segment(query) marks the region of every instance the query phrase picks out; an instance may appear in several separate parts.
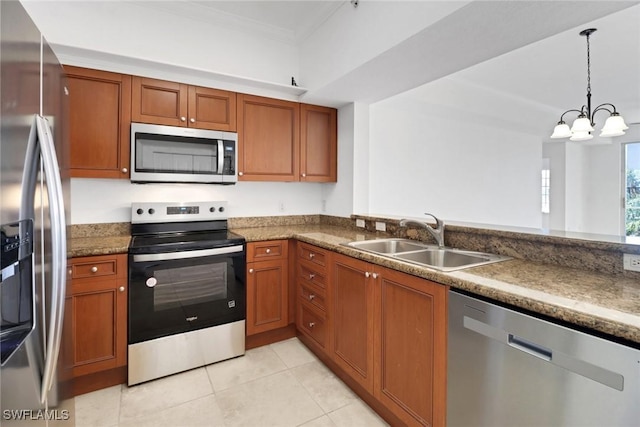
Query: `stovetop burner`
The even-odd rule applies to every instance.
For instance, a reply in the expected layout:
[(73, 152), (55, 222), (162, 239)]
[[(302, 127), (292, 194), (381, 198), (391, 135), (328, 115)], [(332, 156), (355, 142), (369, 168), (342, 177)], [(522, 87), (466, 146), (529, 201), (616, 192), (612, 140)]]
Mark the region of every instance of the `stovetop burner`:
[(227, 202), (192, 202), (188, 203), (132, 203), (132, 233), (133, 237), (129, 249), (130, 254), (148, 254), (217, 248), (245, 244), (244, 238), (228, 230), (226, 208)]

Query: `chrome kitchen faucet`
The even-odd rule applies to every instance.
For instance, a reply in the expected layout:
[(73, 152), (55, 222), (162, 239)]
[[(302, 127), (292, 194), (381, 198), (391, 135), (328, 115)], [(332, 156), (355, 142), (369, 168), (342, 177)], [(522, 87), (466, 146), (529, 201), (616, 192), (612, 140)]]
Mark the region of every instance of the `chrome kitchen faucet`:
[(434, 228), (429, 224), (425, 222), (420, 221), (411, 219), (402, 219), (399, 224), (402, 228), (410, 224), (419, 226), (427, 230), (435, 239), (437, 243), (440, 248), (444, 247), (444, 230), (445, 226), (443, 221), (439, 219), (434, 215), (429, 213), (424, 214), (433, 217), (436, 222), (436, 228)]

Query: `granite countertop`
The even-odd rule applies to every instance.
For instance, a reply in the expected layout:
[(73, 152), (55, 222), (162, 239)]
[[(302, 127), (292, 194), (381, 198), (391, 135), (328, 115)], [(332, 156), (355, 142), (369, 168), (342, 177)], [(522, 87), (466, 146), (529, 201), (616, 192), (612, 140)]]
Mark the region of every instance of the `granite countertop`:
[(557, 319), (588, 328), (640, 344), (640, 284), (637, 280), (622, 276), (605, 274), (517, 259), (446, 273), (364, 252), (342, 245), (350, 241), (372, 239), (380, 237), (373, 233), (323, 225), (310, 226), (260, 227), (232, 230), (250, 241), (293, 238), (347, 255), (473, 293)]
[(115, 254), (127, 253), (131, 237), (127, 235), (115, 235), (117, 236), (83, 237), (75, 237), (71, 238), (68, 252), (71, 257), (91, 256)]
[[(430, 280), (551, 317), (640, 344), (640, 284), (637, 280), (619, 275), (612, 275), (517, 259), (446, 273), (364, 252), (342, 245), (350, 241), (372, 239), (382, 236), (366, 231), (330, 225), (310, 224), (262, 227), (232, 228), (233, 232), (245, 237), (247, 242), (293, 238), (330, 250)], [(71, 239), (71, 256), (101, 255), (127, 252), (130, 236), (119, 235), (108, 237), (78, 237)]]

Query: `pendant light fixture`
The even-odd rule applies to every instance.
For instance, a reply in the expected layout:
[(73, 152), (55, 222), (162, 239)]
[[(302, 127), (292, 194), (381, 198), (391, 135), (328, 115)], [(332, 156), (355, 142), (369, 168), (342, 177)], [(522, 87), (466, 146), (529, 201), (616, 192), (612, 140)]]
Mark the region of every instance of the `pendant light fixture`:
[[(611, 137), (624, 135), (628, 127), (625, 123), (623, 118), (617, 111), (615, 105), (608, 103), (600, 104), (595, 109), (591, 110), (590, 57), (590, 35), (598, 30), (594, 28), (582, 30), (579, 34), (586, 37), (587, 45), (587, 104), (582, 106), (580, 110), (572, 109), (565, 111), (561, 116), (560, 120), (555, 127), (551, 139), (568, 138), (573, 141), (584, 141), (592, 139), (595, 123), (594, 117), (596, 112), (603, 111), (607, 111), (609, 115), (600, 134), (601, 137)], [(564, 122), (564, 116), (571, 112), (576, 112), (578, 115), (571, 128)]]

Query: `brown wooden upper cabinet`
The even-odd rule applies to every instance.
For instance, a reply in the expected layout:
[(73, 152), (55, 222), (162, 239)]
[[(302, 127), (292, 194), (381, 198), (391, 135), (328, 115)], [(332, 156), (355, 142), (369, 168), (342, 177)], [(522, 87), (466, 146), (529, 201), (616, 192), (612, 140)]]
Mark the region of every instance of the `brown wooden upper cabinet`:
[(238, 94), (238, 168), (239, 180), (250, 181), (290, 181), (335, 182), (337, 178), (336, 168), (337, 162), (337, 111), (334, 109), (250, 95)]
[(337, 182), (337, 109), (305, 104), (300, 104), (300, 116), (301, 120), (300, 137), (300, 181), (315, 182)]
[(69, 137), (71, 149), (70, 160), (70, 173), (72, 177), (101, 178), (129, 178), (131, 103), (131, 76), (70, 66), (64, 66), (67, 77), (67, 86), (69, 90)]
[(192, 127), (202, 129), (230, 131), (236, 131), (236, 93), (227, 91), (194, 86), (173, 82), (134, 76), (132, 82), (132, 121), (136, 122), (175, 126)]

